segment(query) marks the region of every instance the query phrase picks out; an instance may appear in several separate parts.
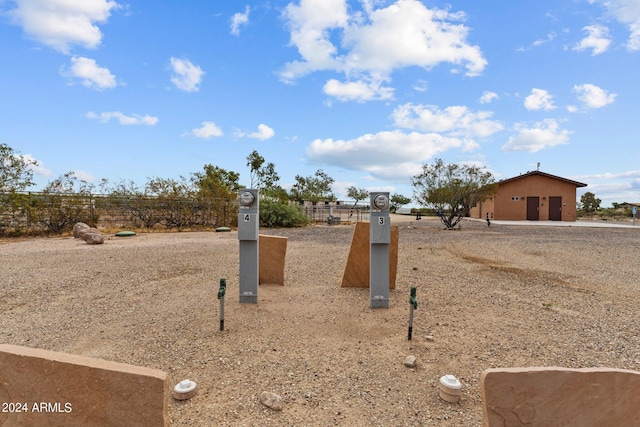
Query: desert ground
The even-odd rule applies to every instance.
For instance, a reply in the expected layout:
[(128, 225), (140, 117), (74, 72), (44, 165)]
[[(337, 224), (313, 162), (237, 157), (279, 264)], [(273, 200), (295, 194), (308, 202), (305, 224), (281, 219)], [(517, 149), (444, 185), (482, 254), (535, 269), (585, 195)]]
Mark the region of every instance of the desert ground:
[[(319, 225), (296, 229), (260, 230), (264, 234), (288, 236), (284, 286), (261, 285), (258, 304), (239, 304), (237, 232), (140, 233), (131, 238), (108, 237), (102, 246), (67, 237), (0, 240), (0, 342), (71, 353), (168, 371), (172, 387), (186, 377), (198, 383), (198, 393), (188, 401), (169, 400), (169, 415), (174, 426), (479, 426), (483, 422), (479, 380), (482, 370), (494, 367), (554, 366), (577, 368), (602, 367), (640, 370), (640, 229), (499, 225), (464, 220), (461, 231), (445, 231), (437, 219), (391, 218), (400, 229), (397, 287), (390, 292), (390, 309), (370, 309), (368, 289), (340, 288), (354, 225)], [(445, 374), (453, 374), (462, 382), (462, 400), (455, 405), (438, 398), (437, 380)], [(225, 331), (219, 331), (217, 291), (220, 278), (226, 278)], [(262, 391), (275, 392), (284, 398), (283, 411), (270, 410), (258, 401)], [(409, 289), (417, 286), (418, 309), (414, 312), (413, 339), (408, 341)], [(403, 365), (408, 354), (418, 358), (415, 369)]]

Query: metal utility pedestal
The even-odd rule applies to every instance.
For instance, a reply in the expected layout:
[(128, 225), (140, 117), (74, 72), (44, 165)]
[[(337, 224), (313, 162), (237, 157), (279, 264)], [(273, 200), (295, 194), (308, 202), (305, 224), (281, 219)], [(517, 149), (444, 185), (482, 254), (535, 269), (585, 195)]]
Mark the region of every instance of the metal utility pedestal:
[(370, 194), (370, 204), (371, 208), (370, 223), (370, 308), (389, 308), (389, 257), (390, 235), (389, 200), (389, 192), (376, 192)]
[(242, 189), (239, 193), (238, 240), (239, 238), (239, 281), (240, 303), (250, 303), (257, 304), (258, 300), (259, 266), (259, 242), (258, 238), (259, 230), (259, 191), (255, 189)]

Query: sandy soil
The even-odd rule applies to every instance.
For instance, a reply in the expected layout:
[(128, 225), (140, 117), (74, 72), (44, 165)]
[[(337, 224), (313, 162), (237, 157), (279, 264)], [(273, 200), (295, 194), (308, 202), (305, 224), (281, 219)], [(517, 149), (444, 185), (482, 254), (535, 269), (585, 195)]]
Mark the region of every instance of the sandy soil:
[[(198, 382), (198, 394), (184, 403), (169, 399), (171, 425), (182, 426), (414, 426), (418, 425), (481, 426), (480, 373), (487, 368), (524, 366), (605, 367), (640, 370), (640, 321), (637, 314), (640, 303), (640, 229), (491, 226), (478, 222), (464, 222), (462, 231), (446, 231), (433, 219), (414, 221), (405, 217), (400, 223), (400, 244), (397, 286), (391, 293), (390, 309), (370, 309), (368, 289), (339, 288), (354, 226), (323, 226), (261, 232), (289, 237), (284, 286), (260, 286), (258, 305), (238, 303), (238, 233), (188, 233), (142, 234), (132, 238), (112, 238), (95, 247), (69, 237), (0, 241), (0, 342), (72, 353), (161, 369), (169, 373), (172, 386), (185, 378)], [(437, 395), (436, 383), (443, 374), (455, 374), (463, 384), (462, 399), (457, 405), (444, 402)], [(218, 279), (227, 278), (225, 332), (218, 331)], [(413, 340), (407, 341), (409, 287), (417, 285), (418, 309), (415, 313)], [(269, 390), (284, 397), (284, 409), (277, 413), (259, 403), (260, 392)], [(409, 369), (402, 364), (408, 354), (417, 357), (417, 366)]]

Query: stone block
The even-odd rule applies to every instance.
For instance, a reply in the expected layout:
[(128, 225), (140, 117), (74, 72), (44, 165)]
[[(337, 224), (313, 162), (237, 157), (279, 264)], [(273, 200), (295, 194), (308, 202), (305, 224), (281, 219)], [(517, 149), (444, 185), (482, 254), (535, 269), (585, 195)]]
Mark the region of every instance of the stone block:
[(640, 426), (640, 372), (616, 369), (598, 368), (568, 369), (567, 368), (520, 368), (488, 369), (481, 374), (481, 392), (483, 408), (483, 427), (548, 426)]
[(259, 284), (269, 284), (284, 285), (284, 276), (285, 262), (287, 243), (288, 238), (279, 236), (270, 236), (259, 234)]
[[(352, 287), (369, 288), (370, 282), (370, 227), (369, 222), (357, 222), (355, 226), (350, 249), (342, 281), (341, 287)], [(391, 225), (391, 238), (389, 248), (389, 289), (395, 289), (397, 272), (399, 231), (398, 226)]]
[(0, 426), (85, 426), (169, 426), (168, 405), (169, 388), (168, 374), (160, 370), (51, 351), (4, 344), (0, 344), (0, 403), (6, 411), (0, 411)]

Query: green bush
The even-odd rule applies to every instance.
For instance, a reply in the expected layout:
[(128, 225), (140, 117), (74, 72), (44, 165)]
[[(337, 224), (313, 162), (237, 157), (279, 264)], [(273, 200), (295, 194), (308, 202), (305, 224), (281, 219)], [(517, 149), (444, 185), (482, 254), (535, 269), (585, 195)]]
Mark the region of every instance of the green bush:
[(298, 206), (279, 201), (260, 201), (260, 220), (261, 226), (268, 227), (293, 227), (304, 226), (308, 224), (309, 220), (307, 217)]

